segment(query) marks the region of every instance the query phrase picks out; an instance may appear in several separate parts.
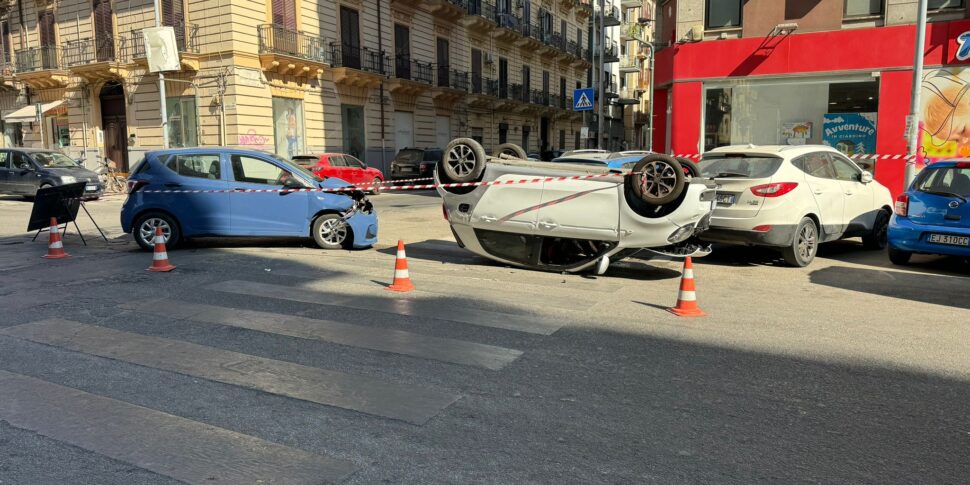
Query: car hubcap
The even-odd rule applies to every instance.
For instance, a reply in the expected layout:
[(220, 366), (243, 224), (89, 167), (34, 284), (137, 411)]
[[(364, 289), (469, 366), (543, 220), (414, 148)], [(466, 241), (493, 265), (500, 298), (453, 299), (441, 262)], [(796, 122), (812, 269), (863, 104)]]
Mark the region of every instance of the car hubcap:
[(659, 198), (669, 195), (674, 189), (676, 182), (676, 172), (672, 166), (661, 161), (655, 161), (647, 164), (641, 172), (640, 179), (640, 184), (641, 192), (648, 195)]
[(146, 242), (151, 246), (154, 246), (154, 240), (156, 232), (156, 228), (160, 227), (162, 231), (163, 241), (167, 244), (171, 236), (171, 227), (165, 219), (157, 218), (148, 218), (143, 222), (139, 228), (139, 234), (142, 240)]
[(808, 224), (803, 227), (799, 234), (797, 246), (799, 256), (802, 261), (806, 261), (812, 258), (814, 254), (816, 246), (816, 231), (814, 225)]
[(475, 155), (472, 149), (466, 145), (458, 145), (449, 150), (447, 163), (453, 170), (457, 176), (462, 177), (469, 175), (474, 171), (476, 159)]
[(343, 243), (347, 236), (347, 230), (346, 223), (341, 219), (327, 219), (320, 225), (320, 237), (325, 243), (333, 245), (339, 245)]

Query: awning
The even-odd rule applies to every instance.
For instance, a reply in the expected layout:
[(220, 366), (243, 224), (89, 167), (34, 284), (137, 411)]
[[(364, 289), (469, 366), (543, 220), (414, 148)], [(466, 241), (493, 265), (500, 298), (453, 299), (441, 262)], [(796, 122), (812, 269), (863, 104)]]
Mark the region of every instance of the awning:
[[(8, 114), (1, 119), (8, 123), (19, 123), (36, 122), (36, 109), (35, 105), (29, 105), (18, 109)], [(64, 99), (42, 104), (42, 110), (44, 114), (48, 114), (49, 112), (57, 109), (64, 103)]]

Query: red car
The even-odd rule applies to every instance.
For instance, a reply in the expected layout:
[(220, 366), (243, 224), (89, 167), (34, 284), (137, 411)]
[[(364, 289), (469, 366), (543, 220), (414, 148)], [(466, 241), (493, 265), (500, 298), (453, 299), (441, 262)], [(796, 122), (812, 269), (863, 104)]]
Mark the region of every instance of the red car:
[(377, 184), (384, 181), (384, 176), (379, 170), (367, 167), (365, 163), (350, 155), (335, 153), (325, 153), (323, 154), (303, 155), (293, 156), (292, 161), (308, 169), (318, 176), (326, 178), (338, 178), (353, 185), (372, 185), (371, 192), (376, 193), (380, 191)]

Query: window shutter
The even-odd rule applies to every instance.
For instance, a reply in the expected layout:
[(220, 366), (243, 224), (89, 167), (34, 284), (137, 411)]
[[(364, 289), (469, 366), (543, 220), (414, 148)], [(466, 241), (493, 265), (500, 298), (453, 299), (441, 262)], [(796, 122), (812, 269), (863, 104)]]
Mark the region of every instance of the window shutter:
[(10, 32), (9, 21), (3, 21), (0, 25), (0, 36), (2, 36), (2, 40), (3, 60), (9, 63), (11, 59), (10, 42)]
[(42, 46), (49, 47), (55, 46), (56, 42), (54, 32), (54, 15), (52, 10), (44, 10), (39, 13), (38, 19), (40, 35), (40, 42)]
[(184, 10), (182, 0), (162, 0), (162, 24), (168, 26), (183, 26), (185, 21)]
[(296, 17), (295, 0), (273, 0), (272, 2), (273, 24), (280, 25), (287, 29), (296, 30)]

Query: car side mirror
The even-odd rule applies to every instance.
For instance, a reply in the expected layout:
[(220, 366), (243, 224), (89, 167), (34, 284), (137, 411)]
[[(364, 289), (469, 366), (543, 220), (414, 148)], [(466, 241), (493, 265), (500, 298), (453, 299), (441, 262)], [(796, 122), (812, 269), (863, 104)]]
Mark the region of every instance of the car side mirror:
[(860, 176), (860, 182), (866, 184), (871, 183), (873, 180), (873, 176), (871, 172), (867, 171), (863, 171)]

